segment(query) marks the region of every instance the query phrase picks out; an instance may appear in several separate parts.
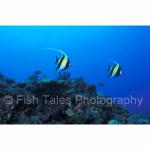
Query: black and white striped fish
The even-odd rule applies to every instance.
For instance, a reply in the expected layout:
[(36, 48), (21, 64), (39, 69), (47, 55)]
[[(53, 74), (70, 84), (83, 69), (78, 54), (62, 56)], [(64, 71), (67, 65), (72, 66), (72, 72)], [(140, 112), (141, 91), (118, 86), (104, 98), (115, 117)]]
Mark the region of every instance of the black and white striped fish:
[(117, 62), (116, 65), (115, 63), (113, 67), (110, 67), (108, 68), (109, 74), (108, 76), (111, 77), (117, 77), (121, 75), (122, 74), (122, 70), (119, 64)]
[(56, 56), (56, 60), (55, 64), (57, 64), (58, 65), (56, 69), (58, 71), (65, 70), (69, 68), (71, 66), (69, 58), (64, 52), (62, 56), (60, 59)]

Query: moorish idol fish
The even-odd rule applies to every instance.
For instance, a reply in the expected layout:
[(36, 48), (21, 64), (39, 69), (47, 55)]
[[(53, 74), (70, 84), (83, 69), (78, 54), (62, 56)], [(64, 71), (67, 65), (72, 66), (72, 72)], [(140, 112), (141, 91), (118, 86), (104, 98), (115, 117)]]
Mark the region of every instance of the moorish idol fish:
[(118, 77), (122, 74), (122, 70), (119, 64), (120, 63), (118, 63), (115, 61), (111, 59), (103, 58), (99, 58), (102, 60), (108, 61), (114, 64), (111, 68), (109, 65), (108, 70), (108, 76), (111, 77)]
[(57, 64), (58, 65), (56, 69), (58, 71), (60, 71), (68, 69), (70, 66), (71, 68), (70, 60), (66, 53), (60, 50), (52, 48), (44, 48), (46, 49), (56, 51), (62, 54), (62, 57), (59, 59), (56, 55), (56, 59), (55, 64)]
[(69, 57), (65, 54), (64, 53), (60, 59), (56, 56), (56, 60), (55, 64), (57, 64), (58, 65), (56, 69), (57, 71), (66, 70), (67, 69), (71, 66), (70, 63)]
[(121, 75), (122, 74), (122, 70), (119, 64), (117, 63), (115, 63), (114, 66), (110, 67), (109, 65), (108, 72), (109, 72), (108, 76), (111, 77), (117, 77)]

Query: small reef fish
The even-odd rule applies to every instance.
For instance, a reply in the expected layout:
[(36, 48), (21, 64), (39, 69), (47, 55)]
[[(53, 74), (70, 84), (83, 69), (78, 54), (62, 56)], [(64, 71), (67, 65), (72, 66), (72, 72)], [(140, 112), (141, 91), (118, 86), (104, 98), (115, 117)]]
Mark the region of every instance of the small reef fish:
[(115, 61), (111, 59), (103, 58), (99, 58), (102, 60), (110, 62), (114, 64), (111, 68), (109, 65), (108, 70), (108, 76), (111, 77), (118, 77), (122, 74), (122, 70), (119, 64), (120, 63), (118, 63)]
[(114, 66), (110, 67), (110, 65), (108, 69), (109, 75), (107, 76), (112, 77), (118, 77), (122, 74), (122, 70), (119, 64), (117, 63), (115, 63)]
[(58, 65), (56, 69), (57, 71), (66, 70), (67, 69), (71, 66), (70, 63), (69, 57), (65, 54), (64, 53), (60, 59), (56, 56), (56, 60), (55, 64), (57, 64)]
[(45, 49), (56, 51), (62, 54), (62, 57), (60, 58), (59, 59), (56, 55), (56, 59), (55, 64), (57, 64), (58, 65), (56, 69), (58, 71), (62, 71), (68, 69), (70, 66), (71, 68), (70, 60), (67, 54), (64, 52), (60, 50), (52, 48), (47, 48)]
[(99, 87), (102, 87), (100, 88), (104, 87), (104, 83), (100, 82), (99, 85)]

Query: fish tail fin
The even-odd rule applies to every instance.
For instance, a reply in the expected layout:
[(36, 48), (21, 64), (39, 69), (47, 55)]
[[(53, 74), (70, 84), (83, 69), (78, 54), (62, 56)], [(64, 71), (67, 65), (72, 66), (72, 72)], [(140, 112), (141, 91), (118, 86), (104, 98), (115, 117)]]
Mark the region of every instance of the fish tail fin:
[(112, 76), (109, 72), (108, 77), (110, 77), (111, 79)]
[(108, 64), (108, 70), (109, 72), (111, 68)]
[(55, 64), (57, 64), (59, 60), (57, 56), (56, 55), (56, 59)]
[(108, 65), (108, 70), (107, 70), (109, 78), (111, 75), (111, 69), (112, 67)]

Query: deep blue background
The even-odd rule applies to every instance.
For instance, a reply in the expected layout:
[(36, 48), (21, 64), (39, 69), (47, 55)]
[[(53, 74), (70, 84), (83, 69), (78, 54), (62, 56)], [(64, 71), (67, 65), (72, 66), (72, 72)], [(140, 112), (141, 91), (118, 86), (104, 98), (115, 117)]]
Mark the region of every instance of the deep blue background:
[[(98, 89), (100, 92), (113, 97), (117, 96), (127, 97), (131, 95), (145, 98), (144, 99), (143, 104), (140, 108), (134, 105), (128, 106), (128, 110), (130, 111), (142, 113), (150, 116), (150, 68), (149, 62), (150, 54), (150, 27), (140, 26), (76, 26), (46, 26), (42, 27), (38, 26), (14, 26), (4, 27), (0, 26), (0, 72), (7, 76), (15, 79), (18, 81), (24, 80), (36, 70), (42, 70), (42, 72), (48, 75), (51, 79), (56, 78), (57, 74), (55, 71), (54, 61), (56, 53), (52, 51), (44, 48), (55, 48), (63, 50), (68, 54), (71, 60), (72, 68), (69, 70), (74, 78), (81, 76), (85, 78), (87, 82), (97, 84), (103, 82), (105, 87)], [(120, 63), (123, 71), (123, 75), (117, 79), (113, 78), (111, 79), (107, 77), (107, 67), (110, 63), (101, 59), (101, 57), (112, 59)]]

